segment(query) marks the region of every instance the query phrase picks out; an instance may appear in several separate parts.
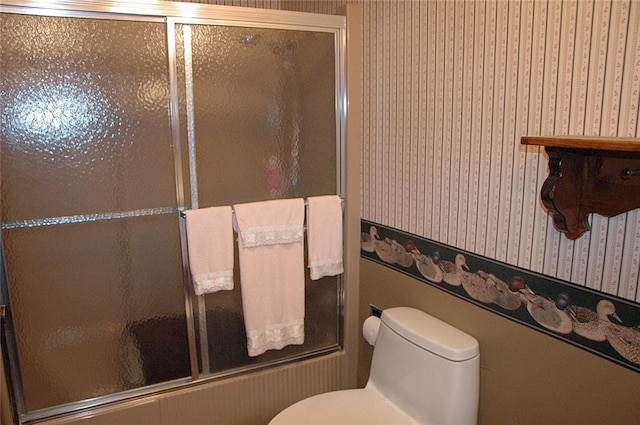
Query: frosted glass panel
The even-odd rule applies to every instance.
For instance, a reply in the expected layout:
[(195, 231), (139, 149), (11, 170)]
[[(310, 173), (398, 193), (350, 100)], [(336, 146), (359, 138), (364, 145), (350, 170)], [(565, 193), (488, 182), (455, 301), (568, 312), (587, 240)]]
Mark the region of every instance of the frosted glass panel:
[[(272, 199), (335, 194), (337, 189), (336, 152), (335, 53), (334, 33), (193, 25), (179, 27), (179, 32), (187, 42), (191, 36), (191, 56), (181, 51), (181, 86), (187, 90), (192, 83), (194, 104), (193, 122), (183, 121), (183, 127), (193, 126), (198, 189), (197, 196), (200, 208), (204, 207)], [(338, 344), (338, 279), (333, 277), (311, 282), (307, 270), (306, 295), (305, 343), (300, 346), (290, 346), (252, 358), (247, 355), (247, 343), (243, 320), (238, 261), (236, 256), (235, 284), (233, 291), (224, 291), (206, 296), (206, 321), (210, 369), (213, 373), (246, 365), (266, 363), (311, 352)]]
[(192, 67), (195, 116), (194, 121), (199, 196), (200, 206), (229, 204), (276, 198), (299, 197), (336, 193), (335, 43), (333, 33), (223, 27), (197, 25), (189, 27), (192, 38)]
[[(5, 230), (4, 241), (14, 320), (28, 411), (126, 390), (157, 382), (157, 374), (177, 378), (190, 375), (182, 293), (178, 231), (175, 216), (165, 215), (121, 220), (110, 220), (92, 223)], [(172, 345), (163, 348), (182, 353), (182, 363), (172, 370), (167, 358), (162, 371), (153, 370), (154, 355), (160, 356), (162, 352), (150, 353), (150, 344), (158, 344), (170, 338)], [(165, 328), (165, 334), (150, 340), (148, 333), (155, 323), (167, 323), (181, 321), (181, 328)]]
[(6, 222), (29, 219), (148, 208), (176, 204), (170, 132), (168, 125), (168, 78), (166, 48), (166, 29), (164, 24), (31, 16), (4, 14), (0, 20), (0, 67), (2, 74), (0, 85), (0, 137), (2, 141), (2, 219)]
[[(183, 206), (177, 197), (187, 193), (186, 208), (194, 206), (189, 197), (192, 187), (201, 207), (288, 197), (305, 197), (337, 193), (335, 33), (193, 25), (177, 25), (178, 129), (170, 128), (167, 28), (165, 23), (92, 19), (0, 14), (0, 216), (11, 316), (21, 370), (22, 414), (67, 404), (71, 411), (84, 399), (100, 403), (99, 397), (191, 376), (191, 366), (185, 314), (183, 252), (177, 208)], [(312, 282), (307, 275), (306, 296), (305, 344), (268, 352), (256, 358), (247, 357), (239, 279), (232, 290), (205, 296), (204, 311), (194, 312), (206, 324), (210, 371), (221, 372), (288, 359), (339, 345), (339, 280), (333, 276)], [(179, 178), (174, 175), (178, 161), (182, 167)], [(185, 154), (192, 145), (194, 162)], [(181, 137), (172, 140), (172, 130)]]
[(337, 277), (325, 277), (317, 281), (311, 281), (307, 272), (305, 287), (305, 341), (303, 345), (291, 345), (279, 350), (270, 350), (256, 357), (248, 357), (247, 340), (244, 327), (239, 276), (241, 272), (237, 269), (233, 272), (236, 279), (233, 291), (223, 291), (205, 296), (206, 312), (206, 322), (208, 338), (210, 371), (214, 373), (249, 365), (258, 365), (288, 358), (338, 345), (338, 304)]
[[(168, 67), (165, 24), (157, 23), (65, 18), (2, 14), (0, 21), (0, 91), (1, 207), (4, 253), (27, 412), (100, 396), (190, 375), (184, 304), (180, 242), (177, 214), (158, 214), (177, 207), (171, 134), (168, 124)], [(143, 217), (86, 222), (86, 215), (137, 214), (138, 209), (146, 211)], [(78, 224), (61, 224), (60, 216), (77, 216)]]

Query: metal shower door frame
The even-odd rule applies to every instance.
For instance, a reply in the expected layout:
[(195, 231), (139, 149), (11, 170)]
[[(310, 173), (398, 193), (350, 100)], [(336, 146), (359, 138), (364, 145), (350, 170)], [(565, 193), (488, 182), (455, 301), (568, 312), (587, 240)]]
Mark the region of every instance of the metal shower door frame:
[[(229, 374), (209, 374), (206, 323), (203, 316), (204, 308), (204, 296), (196, 297), (199, 315), (194, 317), (194, 302), (189, 282), (188, 261), (186, 246), (186, 232), (184, 221), (179, 219), (179, 213), (185, 209), (184, 176), (189, 175), (192, 186), (196, 177), (193, 170), (188, 173), (184, 173), (180, 121), (176, 49), (176, 25), (212, 25), (308, 31), (333, 33), (335, 42), (336, 172), (336, 193), (342, 197), (346, 204), (345, 151), (347, 105), (345, 67), (346, 30), (344, 17), (273, 10), (219, 6), (205, 4), (158, 1), (152, 5), (120, 0), (115, 1), (103, 0), (92, 1), (74, 0), (59, 0), (45, 3), (33, 0), (0, 0), (0, 13), (8, 13), (60, 17), (158, 22), (166, 22), (169, 86), (169, 115), (171, 136), (174, 149), (174, 162), (177, 208), (166, 208), (161, 211), (134, 211), (132, 216), (156, 214), (176, 214), (179, 222), (187, 328), (191, 373), (190, 377), (121, 392), (26, 413), (17, 348), (13, 327), (4, 258), (4, 249), (0, 250), (1, 257), (0, 272), (0, 296), (3, 352), (14, 417), (20, 423), (27, 423), (54, 416), (97, 407), (108, 403), (146, 396), (191, 385), (198, 382), (224, 377)], [(338, 277), (338, 345), (343, 346), (343, 316), (344, 283), (342, 277)], [(71, 223), (123, 218), (121, 213), (63, 218)], [(195, 320), (199, 321), (202, 371), (198, 370), (198, 359)], [(240, 369), (233, 374), (269, 367), (272, 363)], [(311, 353), (283, 361), (289, 362), (319, 354)], [(191, 205), (197, 208), (197, 199), (191, 198)], [(187, 145), (191, 147), (196, 140), (188, 140)], [(189, 139), (193, 132), (187, 131)]]

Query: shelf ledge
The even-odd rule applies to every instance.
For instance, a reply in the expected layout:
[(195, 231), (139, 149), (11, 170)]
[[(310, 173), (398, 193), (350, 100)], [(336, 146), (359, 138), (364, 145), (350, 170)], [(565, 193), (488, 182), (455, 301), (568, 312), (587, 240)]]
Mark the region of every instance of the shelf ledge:
[(542, 186), (541, 193), (542, 202), (553, 219), (554, 227), (571, 239), (576, 239), (590, 229), (588, 214), (595, 213), (608, 217), (612, 217), (640, 207), (640, 138), (616, 138), (573, 136), (522, 136), (521, 145), (544, 146), (549, 159), (549, 175)]

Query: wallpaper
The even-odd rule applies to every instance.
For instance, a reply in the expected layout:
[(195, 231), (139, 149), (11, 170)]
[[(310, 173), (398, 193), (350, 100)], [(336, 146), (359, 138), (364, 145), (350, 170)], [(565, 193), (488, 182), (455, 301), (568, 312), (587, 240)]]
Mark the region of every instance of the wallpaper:
[[(640, 1), (419, 1), (363, 1), (363, 85), (362, 218), (402, 230), (507, 263), (631, 300), (640, 301), (638, 286), (640, 259), (640, 211), (636, 210), (613, 218), (591, 215), (592, 230), (573, 242), (556, 231), (538, 196), (548, 170), (547, 158), (542, 148), (519, 146), (522, 135), (592, 135), (637, 137), (640, 76)], [(328, 5), (337, 6), (339, 2), (323, 1), (283, 2), (283, 6), (328, 13)]]
[(281, 5), (280, 6), (281, 0), (168, 0), (170, 1), (174, 1), (209, 4), (229, 6), (246, 7), (250, 7), (270, 9), (280, 9)]
[[(629, 300), (640, 302), (640, 209), (611, 218), (590, 215), (592, 230), (573, 242), (556, 231), (539, 197), (540, 189), (548, 173), (547, 157), (542, 148), (520, 146), (522, 135), (587, 135), (639, 137), (640, 63), (640, 2), (615, 0), (547, 1), (463, 1), (359, 0), (362, 7), (363, 110), (362, 181), (362, 218), (513, 265)], [(220, 0), (218, 4), (274, 8), (329, 14), (348, 1), (334, 0)]]
[(507, 265), (471, 253), (391, 228), (361, 220), (361, 256), (425, 283), (492, 312), (634, 370), (640, 373), (640, 329), (638, 325), (640, 309), (638, 304), (567, 282)]

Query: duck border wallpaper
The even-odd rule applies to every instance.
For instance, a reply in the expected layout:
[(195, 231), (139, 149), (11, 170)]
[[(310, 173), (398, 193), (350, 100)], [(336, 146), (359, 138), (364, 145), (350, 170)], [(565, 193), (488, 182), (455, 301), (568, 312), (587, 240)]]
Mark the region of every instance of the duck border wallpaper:
[(631, 369), (640, 372), (640, 306), (631, 302), (567, 282), (522, 269), (386, 226), (361, 220), (361, 257), (389, 267), (502, 316), (579, 347)]
[[(591, 231), (572, 241), (557, 231), (540, 200), (540, 190), (548, 174), (548, 158), (540, 146), (520, 146), (521, 136), (564, 136), (640, 137), (640, 2), (634, 0), (534, 1), (420, 1), (348, 0), (362, 4), (363, 47), (362, 52), (362, 160), (361, 218), (396, 228), (496, 260), (640, 303), (640, 209), (609, 218), (596, 214), (590, 216)], [(308, 11), (328, 11), (321, 6), (332, 0), (310, 0), (297, 3)]]

